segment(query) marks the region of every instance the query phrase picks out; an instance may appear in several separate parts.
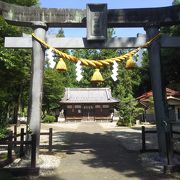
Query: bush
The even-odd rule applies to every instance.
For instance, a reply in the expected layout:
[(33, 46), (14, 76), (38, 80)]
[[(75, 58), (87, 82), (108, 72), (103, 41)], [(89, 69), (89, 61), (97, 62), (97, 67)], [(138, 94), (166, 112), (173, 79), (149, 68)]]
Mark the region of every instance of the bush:
[(51, 115), (46, 115), (43, 120), (44, 123), (50, 123), (55, 122), (55, 117)]
[(142, 109), (144, 108), (139, 108), (138, 106), (138, 102), (134, 99), (132, 95), (129, 95), (125, 98), (121, 99), (120, 103), (119, 112), (119, 116), (122, 117), (118, 120), (117, 125), (118, 126), (124, 125), (126, 126), (130, 126), (134, 125), (136, 121), (138, 116), (142, 114), (144, 110)]
[(116, 124), (118, 126), (126, 126), (125, 122), (121, 119), (119, 119)]
[(5, 127), (0, 127), (0, 139), (3, 138), (5, 138), (8, 134), (10, 130), (9, 130)]

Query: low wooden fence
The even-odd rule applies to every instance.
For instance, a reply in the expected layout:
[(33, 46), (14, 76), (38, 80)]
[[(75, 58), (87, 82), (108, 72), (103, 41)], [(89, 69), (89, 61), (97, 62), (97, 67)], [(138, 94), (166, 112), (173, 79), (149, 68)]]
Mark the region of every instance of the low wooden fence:
[(146, 142), (146, 134), (153, 134), (158, 132), (155, 130), (146, 130), (144, 125), (143, 127), (142, 125), (142, 147), (141, 151), (142, 153), (147, 152), (149, 152), (158, 151), (158, 149), (153, 148), (155, 149), (149, 149), (151, 148), (147, 149)]
[[(25, 138), (26, 133), (24, 130), (24, 128), (21, 128), (21, 130), (19, 134), (17, 132), (17, 127), (15, 124), (14, 129), (14, 133), (12, 130), (6, 138), (2, 138), (0, 141), (0, 145), (6, 145), (7, 147), (7, 160), (9, 163), (12, 162), (13, 158), (13, 151), (18, 144), (19, 148), (19, 153), (16, 153), (20, 156), (18, 157), (23, 157), (24, 155), (24, 149), (25, 145), (30, 145), (31, 147), (31, 168), (35, 168), (36, 166), (36, 135), (34, 134), (31, 135), (31, 140), (24, 140)], [(49, 136), (48, 147), (49, 152), (52, 152), (52, 141), (53, 129), (51, 128), (49, 128), (49, 132), (44, 132), (40, 133), (41, 137), (43, 135), (47, 135)], [(20, 140), (17, 140), (18, 137), (20, 137)]]
[(31, 145), (31, 167), (34, 168), (36, 167), (36, 136), (35, 134), (31, 135), (31, 141), (24, 141), (24, 139), (22, 139), (22, 137), (25, 135), (21, 134), (21, 136), (21, 140), (19, 141), (13, 141), (13, 140), (15, 136), (14, 136), (12, 131), (11, 131), (8, 136), (9, 137), (0, 140), (0, 145), (7, 145), (7, 160), (10, 164), (13, 160), (13, 157), (12, 152), (14, 148), (13, 146), (20, 145), (19, 156), (20, 157), (22, 157), (24, 154), (24, 145)]
[[(142, 147), (141, 152), (148, 152), (159, 151), (159, 150), (154, 148), (154, 149), (147, 148), (146, 143), (146, 134), (156, 134), (157, 132), (157, 130), (147, 130), (146, 131), (145, 126), (142, 126)], [(180, 137), (174, 137), (175, 134), (180, 135), (180, 132), (176, 130), (173, 130), (173, 125), (177, 125), (177, 123), (171, 123), (171, 137), (172, 145), (175, 143), (173, 142), (180, 141)], [(167, 133), (166, 135), (166, 139), (168, 142), (169, 135)], [(173, 149), (175, 153), (178, 153), (179, 155), (180, 152), (176, 151)], [(180, 125), (179, 123), (178, 125)]]
[(53, 128), (49, 128), (49, 132), (42, 132), (41, 131), (40, 136), (44, 135), (48, 135), (49, 136), (48, 141), (48, 148), (49, 152), (52, 152), (52, 148), (53, 138), (52, 140), (53, 134)]
[[(174, 137), (175, 133), (176, 135), (180, 135), (180, 132), (176, 130), (173, 129), (173, 125), (176, 126), (180, 126), (180, 123), (171, 123), (170, 126), (170, 134), (169, 132), (165, 132), (166, 140), (166, 152), (167, 164), (164, 165), (164, 173), (168, 173), (167, 174), (174, 172), (179, 172), (180, 170), (180, 165), (178, 164), (174, 164), (173, 161), (172, 156), (173, 158), (173, 153), (175, 153), (180, 154), (180, 152), (176, 150), (174, 146), (176, 142), (180, 142), (180, 137)], [(144, 126), (142, 126), (142, 147), (141, 152), (158, 151), (160, 150), (156, 149), (147, 149), (146, 144), (146, 134), (149, 133), (157, 133), (157, 131), (155, 130), (146, 130)]]

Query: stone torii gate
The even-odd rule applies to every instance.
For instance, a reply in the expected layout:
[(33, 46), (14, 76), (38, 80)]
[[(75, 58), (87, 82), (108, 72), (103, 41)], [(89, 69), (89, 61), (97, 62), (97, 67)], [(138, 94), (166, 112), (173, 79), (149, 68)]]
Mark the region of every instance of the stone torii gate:
[[(180, 18), (179, 14), (180, 10), (180, 6), (176, 6), (159, 8), (124, 9), (107, 9), (107, 4), (88, 4), (86, 10), (74, 9), (52, 9), (32, 7), (24, 7), (10, 4), (0, 1), (0, 13), (9, 24), (20, 26), (31, 27), (34, 31), (35, 35), (45, 41), (51, 46), (57, 48), (99, 48), (97, 49), (106, 48), (135, 48), (141, 46), (149, 39), (150, 39), (159, 33), (159, 28), (162, 26), (168, 26), (180, 24)], [(40, 126), (43, 86), (43, 68), (44, 64), (45, 50), (40, 43), (31, 37), (5, 37), (5, 48), (31, 48), (33, 52), (31, 72), (31, 84), (30, 89), (28, 122), (33, 134), (37, 134), (37, 153), (39, 149)], [(169, 123), (161, 79), (160, 56), (160, 48), (175, 47), (180, 47), (180, 37), (174, 37), (162, 36), (159, 40), (154, 41), (148, 49), (150, 62), (150, 68), (152, 87), (155, 104), (155, 111), (157, 123), (158, 136), (158, 140), (160, 152), (164, 155), (166, 150), (165, 132), (164, 123), (170, 124)], [(51, 27), (68, 27), (77, 28), (75, 27), (87, 28), (87, 38), (54, 38), (46, 36), (46, 31)], [(106, 38), (107, 28), (122, 28), (124, 27), (144, 27), (147, 35), (146, 36), (142, 36), (130, 38), (121, 38), (121, 37), (109, 39)]]

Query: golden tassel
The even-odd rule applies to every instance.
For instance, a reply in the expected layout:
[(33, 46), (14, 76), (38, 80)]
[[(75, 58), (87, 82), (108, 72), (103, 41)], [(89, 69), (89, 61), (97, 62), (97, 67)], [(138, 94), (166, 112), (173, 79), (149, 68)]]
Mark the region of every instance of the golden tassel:
[(58, 64), (57, 62), (56, 70), (59, 71), (67, 71), (67, 68), (65, 63), (63, 59), (61, 58), (60, 57)]
[(126, 63), (126, 67), (127, 69), (131, 69), (135, 67), (136, 67), (136, 63), (133, 59), (132, 56), (130, 56)]
[(92, 82), (100, 82), (104, 81), (104, 80), (99, 70), (100, 69), (95, 69), (95, 71), (91, 79)]

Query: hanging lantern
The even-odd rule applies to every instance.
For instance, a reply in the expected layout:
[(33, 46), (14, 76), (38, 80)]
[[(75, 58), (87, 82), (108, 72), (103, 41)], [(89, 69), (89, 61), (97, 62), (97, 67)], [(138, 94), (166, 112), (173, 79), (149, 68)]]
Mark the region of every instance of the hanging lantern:
[(95, 69), (95, 71), (91, 79), (92, 82), (100, 82), (104, 81), (104, 80), (99, 70), (100, 69)]
[(132, 57), (133, 56), (129, 56), (129, 58), (126, 63), (126, 67), (127, 69), (131, 69), (137, 66), (136, 65), (136, 64)]
[(61, 57), (58, 63), (57, 62), (56, 70), (61, 71), (67, 71), (67, 68), (65, 63), (63, 59)]

